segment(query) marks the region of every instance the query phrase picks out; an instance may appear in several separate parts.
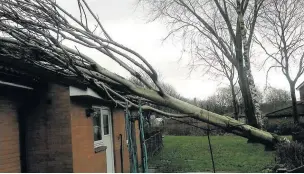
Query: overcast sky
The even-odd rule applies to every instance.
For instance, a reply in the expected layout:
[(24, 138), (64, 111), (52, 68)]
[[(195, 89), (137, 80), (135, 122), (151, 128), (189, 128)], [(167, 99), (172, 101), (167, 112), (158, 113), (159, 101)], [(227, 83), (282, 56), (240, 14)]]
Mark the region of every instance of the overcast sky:
[[(180, 61), (182, 47), (180, 43), (175, 40), (170, 39), (163, 43), (162, 40), (168, 32), (165, 25), (158, 21), (148, 23), (148, 17), (146, 12), (140, 7), (136, 6), (136, 0), (87, 0), (93, 11), (98, 14), (100, 20), (105, 28), (114, 40), (138, 52), (148, 60), (157, 71), (161, 73), (161, 78), (166, 82), (174, 86), (179, 93), (186, 97), (192, 98), (196, 97), (202, 99), (206, 98), (214, 93), (217, 87), (225, 86), (229, 83), (219, 79), (215, 81), (212, 77), (204, 76), (203, 77), (201, 72), (192, 72), (189, 77), (189, 70), (187, 67), (189, 56), (184, 54), (182, 59)], [(82, 50), (100, 63), (100, 64), (113, 72), (123, 75), (128, 74), (119, 65), (105, 57), (90, 50)], [(288, 83), (279, 70), (273, 71), (269, 74), (269, 84), (274, 87), (289, 90)], [(260, 90), (264, 89), (266, 79), (264, 70), (259, 71), (258, 68), (253, 65), (252, 64), (255, 81)], [(76, 0), (56, 1), (71, 13), (78, 16), (78, 9), (76, 5)], [(303, 79), (301, 77), (297, 85), (301, 83)], [(263, 55), (255, 55), (263, 59)]]

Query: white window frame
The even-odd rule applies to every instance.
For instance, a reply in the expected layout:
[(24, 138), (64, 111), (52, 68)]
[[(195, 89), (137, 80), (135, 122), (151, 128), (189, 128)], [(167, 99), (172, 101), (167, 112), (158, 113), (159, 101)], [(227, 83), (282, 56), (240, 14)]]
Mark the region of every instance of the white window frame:
[[(100, 118), (101, 116), (100, 120), (101, 122), (100, 126), (101, 124), (100, 130), (101, 128), (101, 140), (100, 140), (95, 141), (94, 139), (94, 148), (97, 148), (101, 146), (105, 146), (104, 141), (103, 143), (104, 138), (105, 134), (104, 136), (104, 131), (103, 116), (103, 110), (107, 110), (109, 114), (111, 114), (111, 111), (109, 107), (101, 106), (92, 106), (92, 108), (95, 108), (100, 109), (100, 115), (101, 113)], [(109, 134), (111, 134), (111, 132), (110, 132), (111, 130), (109, 130)], [(110, 120), (110, 115), (109, 116), (108, 120), (109, 118)]]

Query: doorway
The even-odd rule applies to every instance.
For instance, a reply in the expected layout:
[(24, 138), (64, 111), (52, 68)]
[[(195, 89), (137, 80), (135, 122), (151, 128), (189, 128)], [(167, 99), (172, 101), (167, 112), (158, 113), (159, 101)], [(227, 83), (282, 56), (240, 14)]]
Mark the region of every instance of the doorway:
[(115, 173), (114, 160), (113, 141), (112, 122), (112, 117), (110, 108), (106, 107), (93, 106), (95, 111), (97, 110), (98, 116), (101, 118), (96, 120), (100, 121), (100, 135), (101, 133), (100, 141), (94, 142), (95, 143), (94, 146), (98, 145), (107, 146), (106, 153), (107, 173)]

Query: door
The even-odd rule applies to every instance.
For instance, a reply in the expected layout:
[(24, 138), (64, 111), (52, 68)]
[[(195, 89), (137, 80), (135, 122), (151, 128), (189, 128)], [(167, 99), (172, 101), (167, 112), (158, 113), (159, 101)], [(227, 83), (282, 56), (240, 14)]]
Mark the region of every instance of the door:
[(101, 143), (102, 145), (107, 147), (106, 152), (107, 171), (107, 173), (115, 173), (114, 162), (113, 141), (112, 122), (112, 116), (109, 108), (107, 107), (94, 107), (94, 111), (95, 109), (99, 110), (100, 116), (100, 124), (101, 140), (101, 141), (97, 143)]

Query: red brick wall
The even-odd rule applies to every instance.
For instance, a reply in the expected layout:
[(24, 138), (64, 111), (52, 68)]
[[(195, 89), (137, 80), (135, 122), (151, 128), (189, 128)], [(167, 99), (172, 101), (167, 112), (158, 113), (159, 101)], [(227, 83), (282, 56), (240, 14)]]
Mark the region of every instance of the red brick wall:
[(121, 162), (120, 157), (121, 159), (120, 152), (120, 134), (122, 134), (123, 146), (123, 161), (124, 165), (123, 168), (123, 172), (129, 172), (129, 156), (128, 149), (126, 141), (125, 124), (125, 118), (123, 110), (117, 110), (113, 111), (113, 125), (114, 129), (113, 135), (114, 147), (115, 165), (115, 171), (117, 172), (121, 172)]
[(140, 139), (139, 124), (137, 120), (135, 123), (136, 135), (137, 149), (137, 153), (139, 165), (141, 165), (141, 152)]
[(38, 96), (36, 100), (37, 104), (33, 104), (33, 108), (29, 109), (28, 115), (26, 119), (26, 137), (25, 142), (26, 146), (27, 172), (71, 172), (73, 171), (71, 129), (70, 104), (69, 88), (59, 85), (49, 84), (46, 88), (38, 92)]
[[(113, 123), (114, 131), (113, 136), (114, 146), (115, 166), (115, 171), (119, 173), (121, 172), (121, 164), (120, 145), (121, 141), (120, 140), (120, 134), (122, 134), (123, 142), (123, 164), (124, 162), (123, 168), (123, 172), (129, 172), (130, 168), (128, 148), (126, 141), (125, 122), (125, 114), (123, 110), (121, 109), (117, 110), (114, 110), (113, 113)], [(137, 151), (139, 163), (141, 163), (141, 158), (140, 160), (141, 155), (140, 144), (139, 133), (138, 124), (136, 121), (136, 135), (137, 147)]]
[[(26, 109), (22, 116), (24, 119), (23, 125), (25, 134), (25, 139), (24, 146), (26, 150), (26, 172), (106, 172), (106, 151), (95, 153), (94, 150), (93, 131), (92, 118), (87, 118), (85, 114), (85, 109), (89, 106), (90, 102), (84, 101), (80, 103), (70, 100), (69, 92), (69, 88), (60, 85), (50, 84), (38, 90), (35, 95), (26, 99)], [(16, 99), (4, 98), (0, 93), (0, 130), (1, 134), (0, 139), (0, 172), (21, 172), (20, 168), (19, 129), (17, 113), (17, 108)], [(120, 165), (120, 145), (119, 134), (123, 134), (124, 154), (124, 172), (129, 172), (129, 157), (125, 134), (124, 114), (124, 110), (115, 110), (113, 113), (113, 135), (114, 145), (115, 167), (116, 172), (121, 172)], [(138, 125), (136, 122), (136, 132), (138, 148), (138, 158), (140, 163), (140, 150)]]
[(19, 128), (17, 112), (17, 107), (16, 103), (13, 99), (6, 97), (4, 97), (1, 93), (0, 98), (0, 173), (4, 172), (6, 173), (10, 172), (15, 173), (19, 173), (21, 172), (20, 161), (19, 138)]
[(85, 113), (85, 109), (90, 106), (86, 104), (88, 102), (76, 102), (72, 100), (71, 111), (72, 138), (73, 160), (73, 166), (74, 172), (81, 173), (81, 172), (90, 173), (92, 172), (103, 173), (107, 172), (106, 163), (106, 151), (95, 153), (94, 148), (93, 125), (92, 117), (87, 118)]

